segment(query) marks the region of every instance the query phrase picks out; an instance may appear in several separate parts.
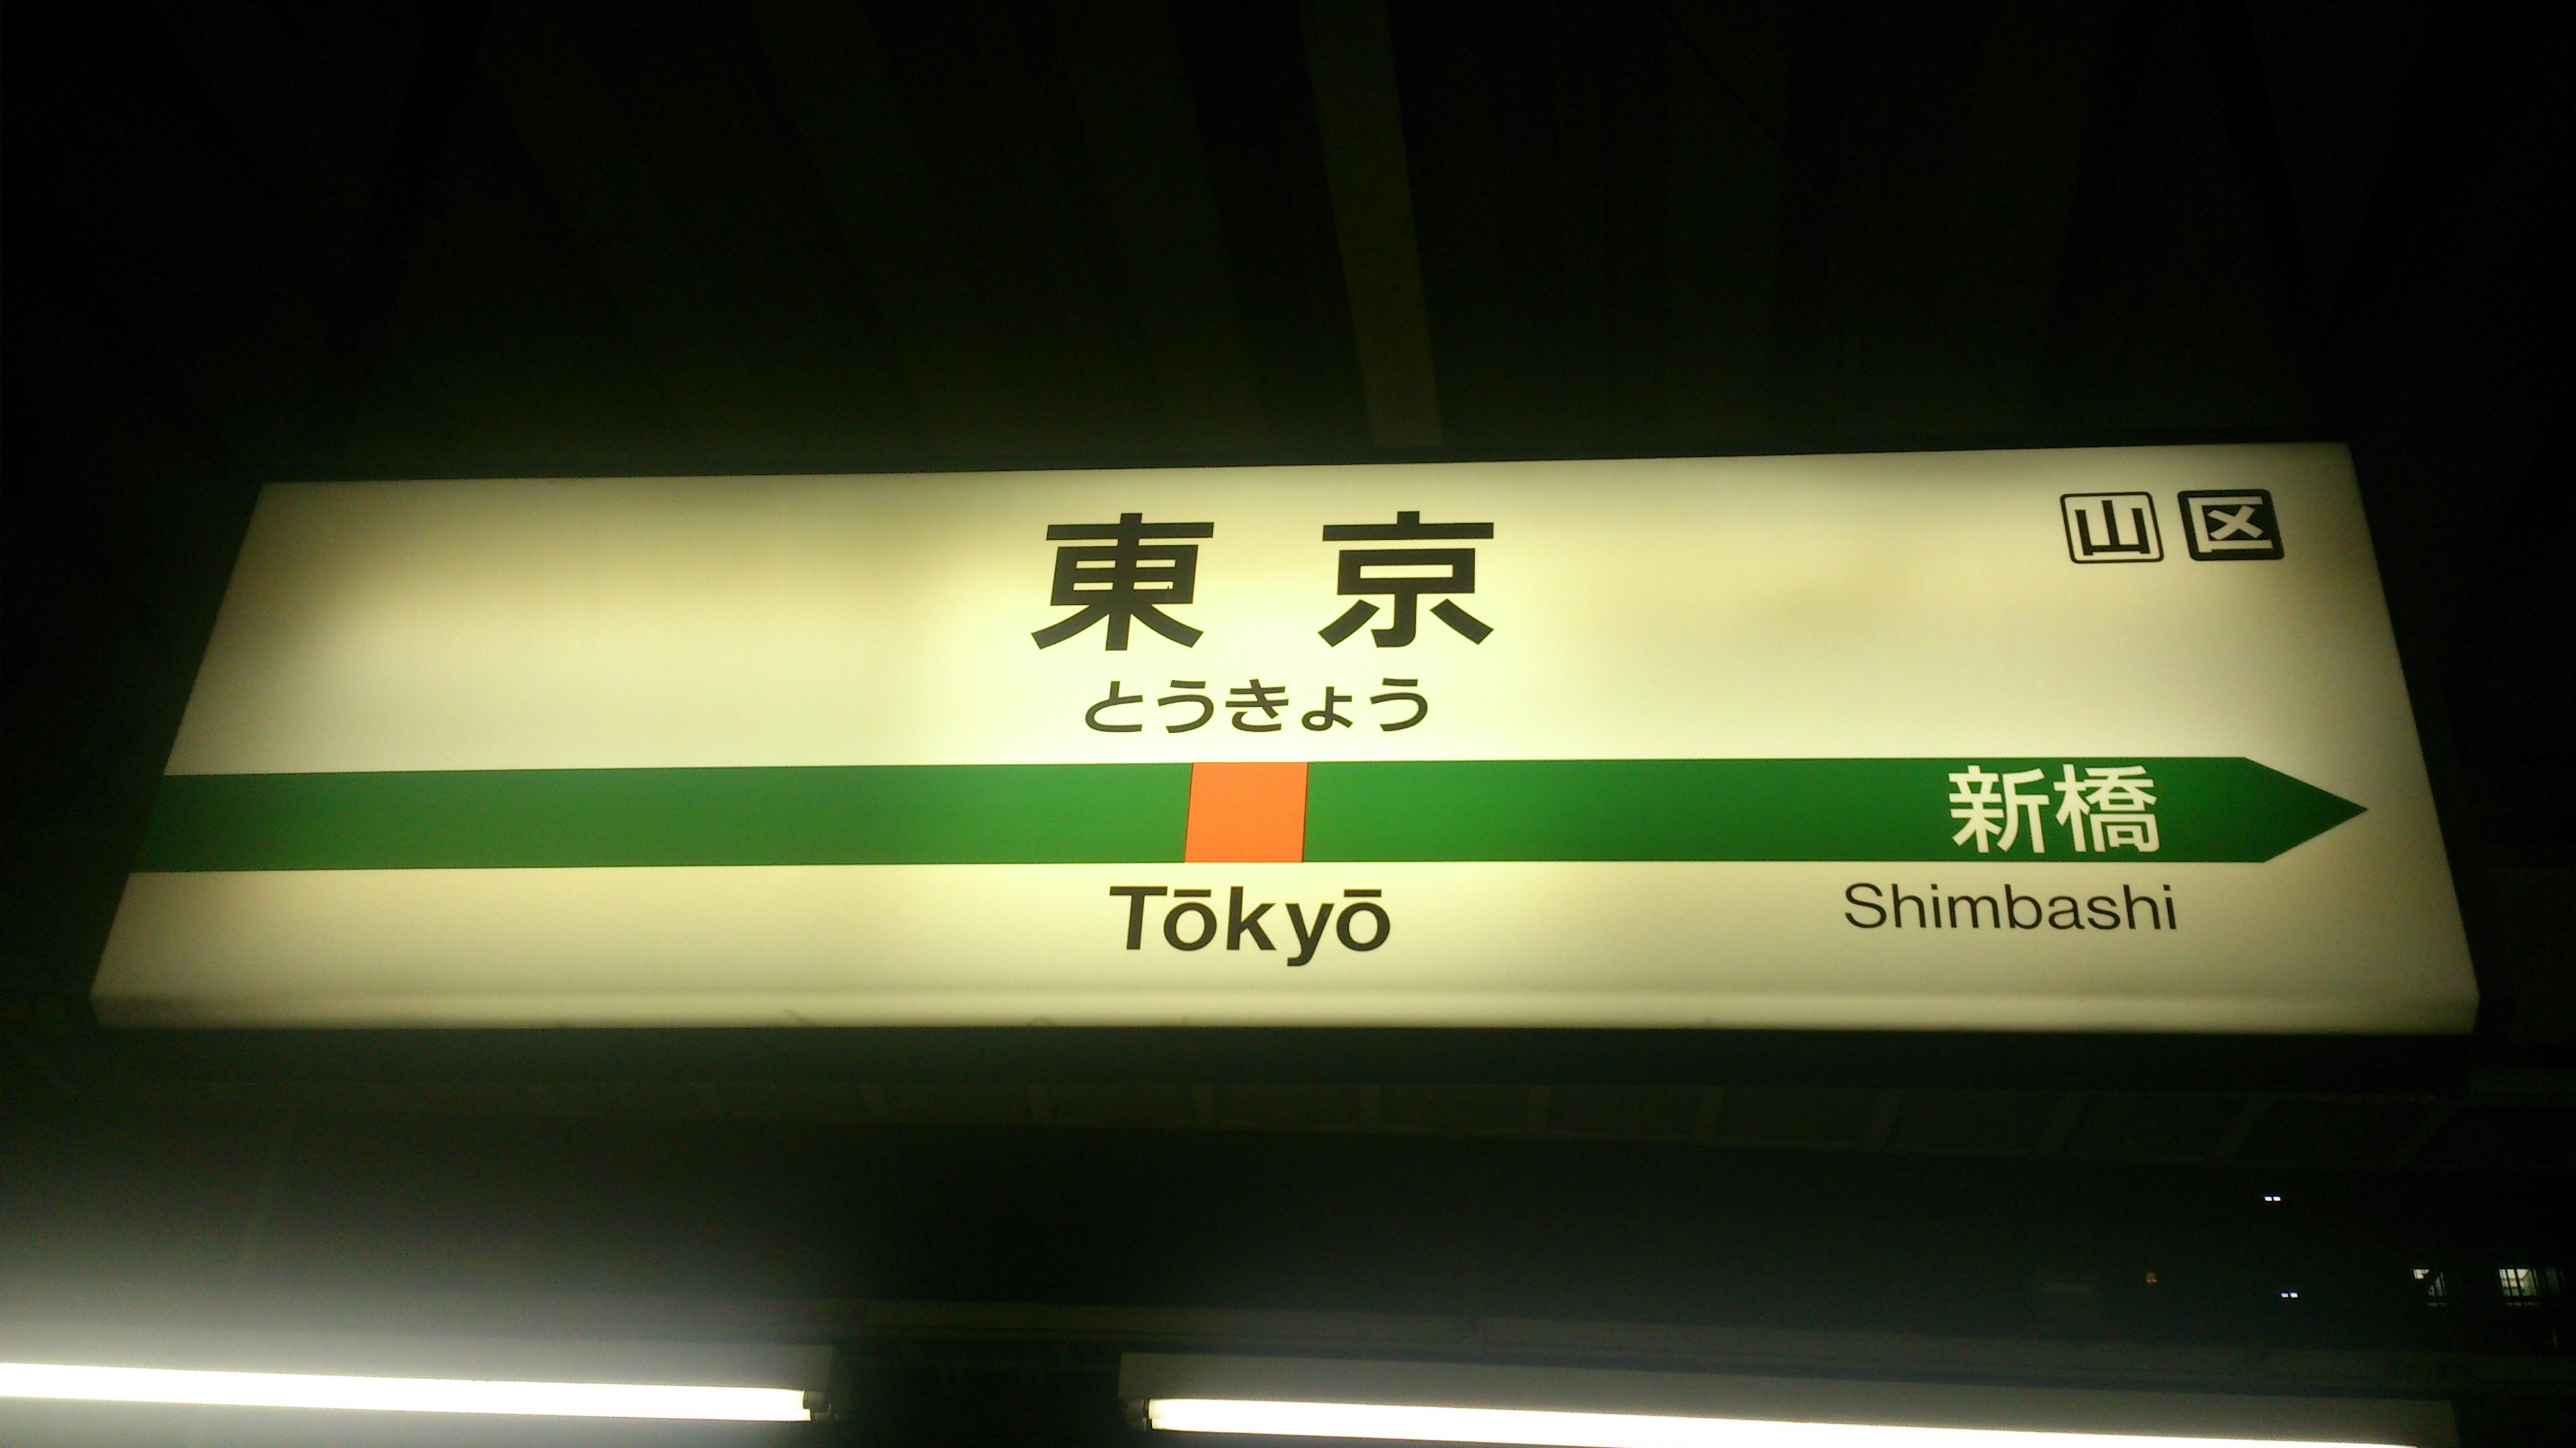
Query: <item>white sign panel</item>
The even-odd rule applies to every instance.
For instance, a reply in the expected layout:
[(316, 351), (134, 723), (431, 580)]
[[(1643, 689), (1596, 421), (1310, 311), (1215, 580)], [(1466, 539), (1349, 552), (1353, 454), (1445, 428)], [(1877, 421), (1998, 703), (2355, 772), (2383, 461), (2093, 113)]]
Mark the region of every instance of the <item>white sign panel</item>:
[(2339, 446), (2240, 446), (1813, 457), (874, 476), (272, 485), (259, 504), (104, 959), (95, 1000), (109, 1021), (212, 1024), (1387, 1024), (2430, 1032), (2467, 1030), (2476, 992), (2348, 456)]

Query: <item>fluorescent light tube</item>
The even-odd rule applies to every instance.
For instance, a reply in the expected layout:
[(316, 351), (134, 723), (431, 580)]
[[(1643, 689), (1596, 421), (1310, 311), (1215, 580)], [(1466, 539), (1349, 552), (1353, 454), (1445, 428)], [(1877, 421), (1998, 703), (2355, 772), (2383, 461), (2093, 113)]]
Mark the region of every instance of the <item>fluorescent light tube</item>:
[(225, 1406), (747, 1421), (805, 1421), (812, 1418), (801, 1389), (781, 1388), (384, 1377), (0, 1362), (0, 1397)]
[(1146, 1400), (1147, 1425), (1165, 1431), (1518, 1445), (1542, 1448), (2093, 1448), (2247, 1448), (2251, 1445), (2298, 1443), (2303, 1448), (2360, 1448), (2305, 1440), (2228, 1438), (1831, 1423), (1567, 1411), (1237, 1399), (1159, 1398)]

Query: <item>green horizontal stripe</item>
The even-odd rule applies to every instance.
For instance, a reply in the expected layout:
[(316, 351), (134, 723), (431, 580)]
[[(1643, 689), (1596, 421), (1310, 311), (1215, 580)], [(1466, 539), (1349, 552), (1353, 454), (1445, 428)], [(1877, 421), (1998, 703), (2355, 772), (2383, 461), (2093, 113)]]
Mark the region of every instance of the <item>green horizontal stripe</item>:
[(933, 766), (396, 772), (169, 776), (163, 779), (137, 869), (166, 871), (713, 865), (1176, 862), (1182, 858), (1190, 772), (1187, 764), (1087, 766)]
[[(1979, 858), (1973, 847), (1953, 843), (1949, 775), (1972, 761), (1912, 759), (1610, 760), (1318, 763), (1310, 766), (1306, 858), (1313, 861), (1526, 860), (1935, 861)], [(2143, 765), (2155, 783), (2161, 861), (2264, 861), (2362, 812), (2361, 807), (2253, 761), (2240, 758), (2059, 759), (1973, 761), (1996, 774), (2042, 768), (2049, 807), (2045, 856), (2033, 856), (2026, 828), (2009, 853), (1984, 858), (2040, 858), (2071, 863), (2139, 860), (2137, 852), (2076, 853), (2053, 817), (2055, 793), (2046, 788), (2064, 767)]]
[[(164, 779), (136, 868), (155, 871), (708, 865), (1178, 862), (1182, 857), (1191, 769), (1188, 764), (483, 771), (171, 776)], [(2034, 856), (2026, 835), (2009, 853), (1981, 855), (1952, 841), (1948, 774), (1969, 761), (1916, 760), (1623, 760), (1319, 763), (1310, 767), (1305, 858), (1315, 861), (1924, 861), (2043, 858), (2053, 862), (2138, 862), (2137, 852), (2075, 853), (2052, 818), (2045, 856)], [(2137, 763), (2155, 780), (2162, 861), (2263, 861), (2361, 812), (2359, 806), (2243, 758), (1976, 760), (1992, 771)]]

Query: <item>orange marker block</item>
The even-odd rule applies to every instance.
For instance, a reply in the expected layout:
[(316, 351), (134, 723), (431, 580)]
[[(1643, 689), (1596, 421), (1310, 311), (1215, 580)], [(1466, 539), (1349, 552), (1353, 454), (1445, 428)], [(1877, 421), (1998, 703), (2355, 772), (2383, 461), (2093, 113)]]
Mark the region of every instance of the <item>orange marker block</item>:
[(1296, 862), (1302, 860), (1308, 772), (1307, 763), (1194, 763), (1193, 767), (1184, 857), (1187, 862)]

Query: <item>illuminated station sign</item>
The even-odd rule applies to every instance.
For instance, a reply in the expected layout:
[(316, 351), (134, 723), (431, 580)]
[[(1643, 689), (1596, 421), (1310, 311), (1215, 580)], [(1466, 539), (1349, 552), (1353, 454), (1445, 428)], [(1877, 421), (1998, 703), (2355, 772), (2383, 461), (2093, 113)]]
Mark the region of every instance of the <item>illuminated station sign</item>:
[(2477, 993), (2348, 454), (2338, 445), (2267, 445), (1795, 457), (843, 476), (271, 485), (259, 501), (95, 986), (101, 1017), (126, 1024), (1261, 1024), (2402, 1032), (2466, 1031)]

